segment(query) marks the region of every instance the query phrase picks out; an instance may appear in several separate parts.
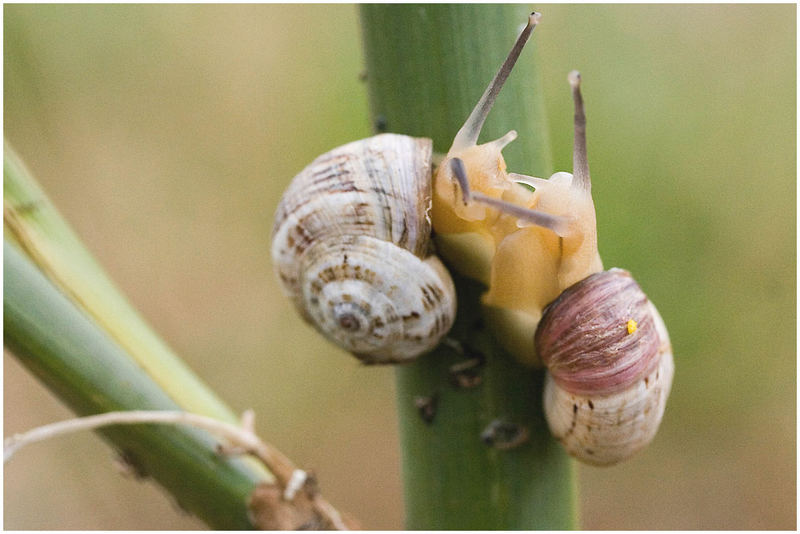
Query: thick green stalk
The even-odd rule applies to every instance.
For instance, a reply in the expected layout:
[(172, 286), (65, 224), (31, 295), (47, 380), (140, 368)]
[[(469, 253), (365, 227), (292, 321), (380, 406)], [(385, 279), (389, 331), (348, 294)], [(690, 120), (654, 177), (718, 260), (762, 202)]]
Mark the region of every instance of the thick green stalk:
[[(468, 351), (462, 355), (450, 345), (441, 347), (414, 363), (397, 369), (397, 380), (407, 527), (413, 529), (573, 529), (577, 523), (575, 478), (572, 463), (549, 433), (541, 407), (543, 372), (521, 366), (502, 351), (481, 319), (480, 295), (485, 289), (471, 280), (455, 277), (459, 302), (458, 316), (450, 336)], [(454, 136), (505, 57), (527, 17), (526, 6), (472, 5), (363, 5), (361, 13), (374, 129), (433, 138), (435, 152), (446, 153)], [(525, 51), (498, 99), (483, 130), (482, 140), (496, 139), (512, 128), (519, 130), (519, 139), (504, 151), (510, 170), (547, 177), (551, 170), (548, 141), (531, 49)], [(483, 444), (481, 434), (493, 420), (502, 420), (527, 428), (529, 441), (506, 451)], [(471, 388), (452, 385), (451, 366), (479, 352), (486, 359), (479, 371), (481, 383)], [(435, 414), (429, 423), (422, 419), (416, 400), (428, 397), (437, 398)], [(528, 48), (535, 47), (536, 35)]]
[[(4, 240), (4, 343), (24, 365), (78, 415), (130, 409), (171, 410), (181, 409), (141, 367), (97, 324), (50, 282), (37, 267), (14, 246)], [(247, 501), (261, 475), (246, 462), (222, 457), (214, 451), (217, 441), (203, 431), (158, 425), (113, 426), (99, 431), (137, 472), (154, 478), (172, 494), (180, 506), (195, 514), (213, 528), (228, 529), (252, 529), (248, 514)]]

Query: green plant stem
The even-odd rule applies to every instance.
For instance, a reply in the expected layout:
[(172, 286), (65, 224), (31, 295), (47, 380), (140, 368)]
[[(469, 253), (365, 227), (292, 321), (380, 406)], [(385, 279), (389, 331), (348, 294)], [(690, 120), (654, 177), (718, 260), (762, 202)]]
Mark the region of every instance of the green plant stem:
[(185, 410), (234, 423), (238, 417), (206, 384), (199, 379), (147, 324), (112, 282), (49, 200), (10, 146), (4, 143), (4, 236), (12, 241), (66, 294), (108, 332), (171, 398)]
[[(458, 316), (450, 336), (469, 352), (465, 355), (446, 344), (396, 372), (406, 508), (406, 526), (411, 529), (569, 529), (577, 525), (575, 474), (572, 463), (549, 432), (542, 411), (543, 371), (523, 367), (502, 351), (481, 319), (480, 294), (486, 289), (474, 282), (455, 275), (459, 304)], [(444, 153), (506, 55), (528, 15), (527, 6), (469, 5), (363, 5), (361, 11), (372, 117), (377, 129), (434, 139), (434, 151)], [(486, 123), (481, 140), (496, 139), (511, 129), (517, 129), (521, 136), (504, 151), (510, 169), (539, 176), (549, 176), (551, 169), (548, 138), (531, 50), (526, 50), (502, 91)], [(481, 432), (496, 418), (521, 425), (529, 431), (529, 441), (508, 451), (490, 447), (480, 441)], [(482, 382), (474, 388), (459, 388), (449, 381), (450, 367), (476, 353), (482, 354), (487, 361), (480, 370)], [(424, 422), (415, 404), (416, 399), (434, 396), (439, 401), (432, 422)], [(528, 48), (535, 47), (536, 34)]]
[[(10, 145), (4, 139), (4, 238), (14, 243), (72, 302), (86, 313), (116, 341), (120, 346), (181, 409), (232, 423), (238, 423), (238, 417), (171, 349), (150, 327), (99, 265), (49, 199)], [(272, 480), (272, 475), (258, 462), (247, 459), (252, 471), (262, 478)]]
[[(7, 144), (4, 157), (4, 345), (46, 386), (79, 415), (148, 410), (185, 412), (229, 424), (240, 423), (231, 410), (160, 340), (115, 287), (43, 193)], [(273, 488), (283, 489), (294, 474), (294, 464), (266, 443), (255, 452), (263, 463), (248, 455), (236, 460), (217, 453), (218, 442), (205, 431), (186, 428), (167, 428), (151, 424), (128, 426), (117, 425), (97, 431), (119, 451), (121, 457), (139, 473), (155, 478), (185, 508), (214, 528), (237, 529), (291, 527), (313, 524), (334, 529), (349, 524), (318, 492), (302, 501), (275, 499)], [(272, 474), (264, 465), (276, 470)]]
[[(51, 283), (17, 248), (4, 240), (4, 343), (27, 368), (77, 414), (93, 414), (119, 410), (143, 409), (156, 410), (181, 410), (180, 406), (88, 316)], [(204, 431), (155, 425), (112, 426), (98, 432), (120, 452), (120, 456), (139, 473), (154, 478), (174, 496), (180, 506), (195, 514), (213, 528), (228, 529), (252, 529), (246, 503), (261, 475), (245, 462), (220, 456), (215, 449), (217, 442)]]

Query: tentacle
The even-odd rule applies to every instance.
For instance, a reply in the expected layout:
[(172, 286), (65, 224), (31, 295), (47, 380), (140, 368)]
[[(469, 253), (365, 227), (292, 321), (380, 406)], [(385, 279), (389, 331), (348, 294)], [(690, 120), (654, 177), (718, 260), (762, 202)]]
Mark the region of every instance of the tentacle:
[(462, 127), (455, 137), (451, 149), (459, 150), (476, 145), (481, 129), (501, 89), (520, 55), (522, 50), (539, 21), (541, 17), (540, 13), (534, 12), (529, 15), (528, 23), (519, 36), (509, 54)]
[(452, 172), (462, 190), (462, 199), (465, 205), (471, 201), (489, 205), (503, 212), (530, 223), (549, 229), (561, 237), (569, 235), (571, 218), (562, 216), (554, 215), (520, 206), (476, 192), (471, 191), (464, 164), (460, 158), (451, 158), (450, 163)]
[(503, 148), (512, 142), (516, 139), (518, 135), (515, 130), (511, 130), (502, 137), (488, 143), (487, 144), (495, 147), (498, 151), (502, 151)]
[(553, 184), (546, 179), (515, 173), (509, 173), (508, 175), (509, 179), (515, 182), (527, 185), (536, 189), (543, 189)]
[(572, 88), (574, 104), (574, 139), (573, 162), (573, 173), (576, 179), (576, 185), (587, 191), (591, 191), (591, 183), (587, 156), (586, 135), (586, 120), (580, 86), (581, 77), (579, 71), (573, 70), (568, 74), (568, 80)]

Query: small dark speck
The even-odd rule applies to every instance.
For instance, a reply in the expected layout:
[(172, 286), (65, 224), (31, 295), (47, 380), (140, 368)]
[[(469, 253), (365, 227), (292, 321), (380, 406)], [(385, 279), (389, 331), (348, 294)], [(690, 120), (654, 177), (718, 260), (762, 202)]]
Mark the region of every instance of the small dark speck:
[(117, 468), (124, 476), (128, 476), (137, 480), (142, 480), (148, 477), (147, 471), (135, 454), (126, 450), (122, 450), (117, 456), (114, 461)]
[(590, 449), (586, 449), (585, 452), (589, 455), (593, 455), (594, 453), (594, 451)]
[(465, 348), (464, 352), (471, 357), (450, 366), (448, 370), (448, 375), (450, 383), (455, 387), (461, 389), (467, 389), (479, 386), (482, 382), (482, 378), (481, 371), (486, 362), (486, 357), (480, 352), (470, 348)]
[(423, 421), (428, 424), (432, 423), (435, 417), (437, 410), (439, 397), (438, 393), (435, 393), (430, 396), (419, 396), (414, 399), (414, 404), (418, 411)]
[(589, 399), (588, 404), (591, 410), (594, 410), (594, 405), (592, 401), (590, 400)]
[(380, 133), (386, 132), (388, 127), (388, 122), (385, 116), (379, 114), (375, 120), (374, 127), (377, 132)]
[(481, 433), (480, 438), (483, 443), (494, 448), (502, 450), (512, 449), (521, 445), (528, 441), (529, 437), (529, 430), (524, 426), (516, 423), (495, 419)]
[(578, 409), (578, 408), (577, 404), (573, 404), (573, 413), (577, 413)]
[(358, 78), (358, 80), (361, 82), (366, 82), (368, 79), (368, 74), (367, 70), (363, 70), (359, 73)]

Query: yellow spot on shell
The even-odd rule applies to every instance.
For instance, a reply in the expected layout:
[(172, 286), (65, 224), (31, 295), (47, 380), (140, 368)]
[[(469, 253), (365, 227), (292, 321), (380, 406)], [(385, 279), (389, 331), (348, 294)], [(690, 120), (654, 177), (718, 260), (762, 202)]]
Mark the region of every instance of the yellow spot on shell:
[(627, 332), (629, 335), (634, 333), (637, 330), (638, 326), (636, 321), (630, 318), (627, 322), (626, 326), (627, 328)]

